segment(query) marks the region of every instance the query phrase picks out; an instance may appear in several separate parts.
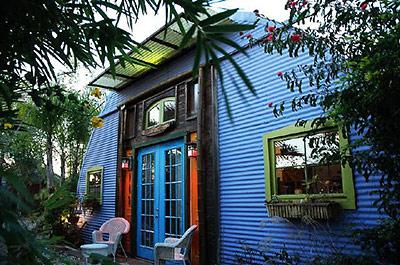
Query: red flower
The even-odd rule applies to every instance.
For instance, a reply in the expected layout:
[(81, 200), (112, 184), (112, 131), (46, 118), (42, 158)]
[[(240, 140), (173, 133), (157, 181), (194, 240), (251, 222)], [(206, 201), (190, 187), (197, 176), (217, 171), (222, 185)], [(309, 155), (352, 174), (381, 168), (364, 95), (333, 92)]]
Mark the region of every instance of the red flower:
[(246, 38), (251, 39), (253, 37), (252, 34), (248, 34), (247, 33)]
[(266, 41), (271, 42), (273, 41), (274, 37), (274, 35), (273, 34), (269, 34), (266, 38)]
[(245, 34), (241, 31), (240, 33), (239, 31), (239, 35), (242, 36)]
[(299, 34), (293, 34), (291, 37), (291, 41), (294, 42), (300, 42), (301, 40), (301, 35)]
[(277, 71), (277, 76), (280, 77), (284, 76), (283, 75), (283, 72), (279, 71), (278, 73)]
[(274, 107), (273, 106), (273, 102), (269, 102), (268, 104), (267, 102), (267, 106), (270, 108)]
[(290, 7), (293, 8), (295, 8), (297, 4), (297, 1), (290, 1), (289, 4), (290, 2)]
[(267, 26), (265, 30), (268, 32), (274, 32), (276, 28), (275, 26), (268, 26), (268, 28)]
[(303, 7), (307, 5), (308, 3), (308, 1), (306, 0), (304, 0), (302, 4)]
[(368, 3), (366, 2), (362, 2), (364, 3), (361, 3), (360, 7), (362, 11), (366, 10), (367, 6), (368, 8)]

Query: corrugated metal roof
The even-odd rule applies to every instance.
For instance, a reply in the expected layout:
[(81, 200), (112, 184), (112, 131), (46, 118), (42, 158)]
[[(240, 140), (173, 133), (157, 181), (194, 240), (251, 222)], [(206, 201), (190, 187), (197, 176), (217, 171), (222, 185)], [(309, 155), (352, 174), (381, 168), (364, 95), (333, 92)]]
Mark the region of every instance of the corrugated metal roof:
[[(138, 65), (133, 65), (126, 63), (124, 67), (120, 62), (116, 63), (115, 72), (115, 76), (114, 78), (109, 67), (102, 73), (89, 83), (89, 86), (115, 90), (121, 90), (128, 84), (139, 78), (140, 76), (156, 67), (167, 60), (170, 59), (182, 51), (179, 46), (182, 40), (183, 36), (176, 21), (173, 22), (164, 26), (158, 30), (141, 43), (144, 47), (138, 48), (139, 52), (131, 52), (130, 56), (134, 59), (149, 65), (150, 66)], [(183, 28), (187, 31), (191, 26), (193, 24), (182, 19)], [(209, 15), (217, 13), (216, 11), (208, 10)], [(225, 20), (220, 23), (229, 23), (231, 20)], [(205, 14), (199, 19), (201, 20), (206, 18)], [(194, 44), (193, 38), (192, 41), (189, 45), (190, 46)]]

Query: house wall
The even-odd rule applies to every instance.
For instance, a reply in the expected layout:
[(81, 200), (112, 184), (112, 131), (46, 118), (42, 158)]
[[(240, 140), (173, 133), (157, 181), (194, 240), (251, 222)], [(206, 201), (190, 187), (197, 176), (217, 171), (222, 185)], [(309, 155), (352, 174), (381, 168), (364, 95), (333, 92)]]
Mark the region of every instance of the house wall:
[(117, 107), (124, 102), (162, 83), (172, 79), (191, 70), (192, 64), (193, 53), (189, 52), (180, 56), (180, 60), (174, 60), (162, 66), (155, 71), (145, 76), (141, 79), (133, 83), (123, 90), (118, 92), (110, 92), (107, 97), (105, 106), (99, 116), (104, 118), (104, 127), (93, 130), (90, 138), (81, 169), (77, 190), (79, 198), (85, 194), (86, 180), (86, 173), (88, 169), (94, 166), (104, 166), (103, 185), (103, 202), (100, 210), (93, 214), (85, 217), (87, 223), (82, 234), (85, 242), (91, 242), (91, 235), (92, 231), (99, 228), (102, 223), (116, 215), (117, 170), (119, 125), (120, 119)]
[[(211, 80), (203, 80), (201, 85), (201, 97), (200, 102), (202, 111), (197, 114), (202, 118), (186, 120), (185, 97), (185, 85), (177, 86), (176, 95), (178, 99), (177, 122), (164, 133), (153, 136), (144, 136), (141, 129), (143, 124), (142, 114), (144, 109), (158, 99), (163, 97), (162, 92), (171, 88), (183, 81), (190, 79), (194, 53), (189, 51), (141, 78), (130, 86), (119, 92), (112, 92), (108, 95), (105, 106), (100, 116), (104, 118), (104, 128), (93, 130), (84, 159), (78, 184), (78, 193), (81, 197), (85, 192), (85, 178), (87, 169), (93, 166), (104, 166), (103, 203), (102, 208), (92, 216), (86, 216), (87, 225), (83, 231), (84, 242), (91, 242), (91, 235), (92, 231), (99, 228), (104, 221), (118, 215), (122, 215), (121, 211), (117, 214), (118, 202), (123, 202), (123, 195), (118, 191), (119, 185), (119, 178), (123, 173), (118, 168), (118, 159), (134, 146), (133, 154), (142, 144), (164, 139), (169, 136), (187, 134), (200, 127), (205, 129), (198, 132), (198, 178), (197, 186), (199, 191), (198, 204), (198, 213), (200, 258), (200, 264), (218, 264), (218, 241), (214, 240), (218, 237), (218, 223), (216, 219), (218, 212), (214, 207), (218, 205), (216, 199), (217, 194), (215, 174), (209, 174), (215, 171), (216, 145), (214, 131), (207, 128), (215, 125), (215, 94), (211, 92)], [(136, 112), (134, 115), (136, 130), (130, 137), (124, 137), (123, 131), (125, 127), (124, 120), (125, 113), (117, 108), (124, 103), (126, 109), (136, 108)], [(135, 190), (132, 194), (134, 212), (135, 210)], [(136, 175), (134, 168), (132, 183), (134, 188)], [(135, 240), (135, 229), (131, 229), (132, 239)], [(132, 227), (135, 228), (135, 220), (132, 218)], [(135, 254), (133, 243), (131, 254)], [(212, 74), (208, 73), (208, 79)], [(167, 91), (165, 95), (170, 96)], [(133, 211), (132, 215), (136, 216)]]
[[(232, 113), (234, 120), (230, 120), (225, 103), (221, 85), (218, 89), (219, 150), (220, 230), (220, 264), (236, 264), (236, 255), (245, 253), (243, 249), (245, 245), (262, 250), (268, 250), (271, 256), (285, 248), (291, 253), (309, 257), (316, 255), (329, 255), (334, 249), (349, 254), (354, 254), (360, 251), (359, 247), (354, 244), (349, 233), (351, 228), (361, 228), (375, 224), (380, 216), (372, 204), (376, 196), (369, 193), (379, 185), (377, 177), (372, 177), (369, 182), (365, 181), (364, 177), (356, 173), (354, 175), (357, 210), (345, 210), (343, 215), (337, 220), (308, 224), (293, 222), (277, 218), (269, 218), (265, 203), (265, 185), (262, 135), (267, 133), (296, 123), (297, 119), (311, 119), (319, 116), (323, 111), (319, 108), (306, 107), (296, 112), (292, 112), (290, 105), (291, 99), (299, 93), (290, 93), (286, 87), (286, 83), (275, 74), (279, 71), (286, 72), (301, 64), (311, 63), (311, 59), (307, 54), (303, 54), (296, 58), (290, 58), (288, 54), (278, 55), (268, 55), (263, 52), (263, 48), (254, 47), (249, 49), (249, 57), (238, 54), (233, 57), (245, 71), (255, 87), (258, 96), (252, 95), (242, 82), (229, 62), (223, 60), (222, 65), (224, 76), (224, 88), (227, 92)], [(275, 118), (272, 112), (272, 108), (267, 107), (268, 102), (279, 103), (286, 101), (286, 111), (283, 117)], [(263, 26), (251, 33), (256, 37), (264, 35)], [(306, 84), (303, 88), (304, 94), (311, 89)], [(262, 257), (258, 255), (256, 259), (262, 265)], [(234, 80), (228, 78), (228, 73), (233, 76)], [(355, 135), (351, 135), (350, 140), (355, 140)], [(240, 94), (236, 87), (235, 82), (239, 86)], [(237, 41), (240, 36), (233, 36)]]
[(88, 169), (94, 166), (103, 166), (103, 188), (101, 209), (93, 214), (93, 216), (86, 216), (85, 219), (87, 223), (83, 230), (83, 237), (85, 242), (90, 242), (92, 231), (99, 228), (105, 221), (115, 216), (116, 177), (117, 155), (118, 129), (118, 112), (113, 112), (104, 117), (104, 127), (93, 130), (88, 145), (81, 169), (78, 185), (78, 196), (80, 197), (85, 194), (86, 181), (86, 173)]

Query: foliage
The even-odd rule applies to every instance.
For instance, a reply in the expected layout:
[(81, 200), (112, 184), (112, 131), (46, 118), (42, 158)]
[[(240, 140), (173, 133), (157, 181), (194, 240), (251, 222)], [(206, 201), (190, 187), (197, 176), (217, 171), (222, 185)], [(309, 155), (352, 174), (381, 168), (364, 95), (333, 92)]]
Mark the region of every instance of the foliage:
[(92, 194), (85, 194), (82, 199), (82, 206), (84, 210), (95, 211), (99, 209), (100, 209), (101, 205), (98, 197)]
[[(44, 242), (37, 239), (35, 234), (28, 230), (27, 225), (22, 217), (23, 214), (28, 214), (31, 210), (33, 206), (32, 203), (33, 199), (26, 187), (27, 178), (22, 179), (9, 167), (2, 165), (0, 174), (5, 178), (7, 185), (1, 184), (0, 189), (0, 206), (2, 210), (0, 212), (0, 240), (1, 244), (0, 261), (1, 264), (26, 264), (30, 263), (39, 264), (50, 264), (49, 260), (43, 255)], [(49, 245), (52, 242), (46, 241)]]
[(375, 227), (367, 229), (362, 229), (355, 231), (355, 233), (358, 242), (362, 247), (365, 252), (376, 251), (379, 258), (384, 264), (399, 264), (399, 259), (398, 255), (400, 248), (400, 220), (388, 219), (383, 221)]
[[(5, 228), (0, 235), (5, 249), (7, 264), (19, 264), (30, 261), (40, 264), (47, 263), (57, 255), (49, 246), (63, 241), (76, 246), (80, 244), (80, 228), (76, 225), (78, 218), (75, 212), (77, 203), (75, 194), (77, 170), (83, 154), (83, 149), (90, 133), (90, 115), (96, 114), (98, 104), (87, 96), (81, 96), (76, 93), (65, 93), (64, 102), (59, 97), (55, 97), (45, 105), (38, 107), (28, 102), (18, 104), (19, 114), (19, 119), (25, 121), (11, 130), (2, 130), (0, 144), (1, 173), (4, 181), (0, 187), (0, 195), (1, 207), (7, 210), (0, 215), (0, 226)], [(68, 146), (53, 145), (54, 148), (64, 148), (71, 157), (71, 162), (77, 163), (75, 177), (69, 178), (67, 182), (52, 194), (45, 190), (38, 194), (39, 208), (34, 202), (31, 192), (37, 192), (44, 180), (43, 154), (46, 149), (46, 134), (49, 130), (56, 138), (62, 134), (68, 141)], [(76, 149), (80, 153), (74, 153)]]
[(377, 265), (378, 263), (372, 258), (368, 256), (358, 256), (338, 255), (332, 255), (334, 256), (322, 257), (317, 257), (312, 260), (309, 264), (318, 265)]
[(38, 198), (39, 207), (35, 211), (31, 218), (35, 225), (35, 231), (43, 237), (48, 238), (57, 238), (70, 245), (77, 247), (82, 243), (80, 235), (80, 229), (77, 224), (79, 220), (79, 217), (77, 213), (78, 201), (73, 191), (75, 182), (71, 182), (67, 181), (53, 193), (49, 194), (48, 190), (44, 189)]
[(268, 250), (262, 250), (252, 247), (248, 245), (243, 242), (241, 242), (242, 253), (235, 253), (235, 260), (236, 264), (241, 265), (253, 265), (260, 264), (259, 259), (261, 259), (263, 263), (261, 264), (270, 265), (295, 265), (300, 264), (300, 257), (296, 254), (291, 255), (287, 250), (285, 246), (277, 252), (272, 253)]
[[(0, 132), (0, 158), (1, 168), (6, 169), (13, 172), (14, 175), (20, 179), (26, 180), (28, 186), (34, 188), (35, 185), (40, 186), (43, 180), (44, 171), (41, 142), (37, 139), (34, 131), (32, 128), (24, 126), (19, 128), (20, 132), (16, 134), (11, 131), (4, 131)], [(3, 176), (1, 173), (0, 178)]]
[[(129, 27), (133, 28), (140, 14), (146, 14), (150, 12), (158, 13), (162, 7), (166, 10), (166, 25), (175, 19), (184, 37), (181, 44), (182, 49), (187, 46), (196, 33), (197, 49), (193, 67), (195, 76), (198, 71), (202, 54), (207, 58), (215, 55), (214, 50), (227, 54), (214, 43), (218, 42), (234, 47), (238, 45), (222, 35), (223, 32), (232, 32), (252, 29), (254, 25), (218, 24), (237, 11), (231, 10), (219, 14), (211, 15), (207, 8), (212, 1), (204, 0), (193, 1), (183, 0), (137, 0), (99, 1), (79, 0), (57, 1), (42, 0), (36, 1), (18, 0), (8, 4), (2, 4), (2, 22), (0, 28), (3, 37), (0, 46), (0, 52), (2, 56), (0, 63), (0, 101), (1, 125), (17, 123), (15, 110), (13, 104), (28, 94), (36, 105), (41, 106), (47, 100), (43, 96), (54, 93), (59, 94), (61, 88), (49, 85), (57, 81), (57, 73), (54, 68), (56, 61), (70, 70), (75, 71), (78, 64), (88, 67), (104, 66), (108, 62), (112, 74), (115, 74), (115, 59), (119, 59), (122, 66), (129, 64), (155, 67), (149, 63), (134, 59), (130, 54), (139, 52), (138, 48), (142, 47), (121, 25), (122, 21), (126, 21)], [(233, 60), (231, 62), (251, 89), (251, 84), (243, 72)], [(187, 32), (182, 24), (186, 22), (194, 24)], [(177, 11), (178, 6), (185, 11), (183, 15), (179, 15)], [(213, 60), (218, 65), (219, 61)]]

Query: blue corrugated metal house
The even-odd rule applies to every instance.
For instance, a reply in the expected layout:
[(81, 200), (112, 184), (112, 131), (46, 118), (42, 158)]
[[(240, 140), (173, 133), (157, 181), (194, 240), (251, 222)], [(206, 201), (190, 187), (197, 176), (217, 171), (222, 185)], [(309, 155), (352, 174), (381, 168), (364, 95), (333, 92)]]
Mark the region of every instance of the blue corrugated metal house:
[[(247, 47), (248, 41), (235, 33), (231, 38), (249, 49), (249, 58), (227, 47), (227, 50), (244, 70), (256, 88), (257, 96), (251, 94), (236, 75), (232, 65), (226, 60), (221, 61), (224, 77), (224, 88), (228, 95), (233, 121), (229, 117), (221, 87), (212, 68), (203, 67), (197, 80), (190, 75), (195, 51), (192, 47), (182, 51), (178, 49), (181, 38), (177, 25), (173, 24), (154, 33), (144, 42), (154, 53), (145, 52), (135, 58), (153, 64), (156, 68), (141, 66), (124, 68), (118, 64), (115, 80), (107, 70), (92, 82), (92, 86), (111, 89), (106, 105), (100, 116), (104, 119), (104, 127), (93, 131), (84, 160), (78, 185), (79, 196), (92, 192), (101, 197), (101, 209), (86, 217), (87, 224), (82, 235), (90, 242), (91, 232), (109, 218), (122, 216), (131, 222), (132, 228), (124, 243), (131, 255), (151, 260), (153, 243), (180, 235), (192, 224), (198, 224), (199, 228), (193, 243), (192, 264), (237, 264), (246, 260), (245, 252), (252, 248), (264, 251), (271, 256), (284, 249), (293, 255), (297, 254), (304, 258), (319, 255), (328, 255), (336, 251), (354, 255), (360, 251), (349, 234), (350, 228), (374, 225), (380, 216), (372, 204), (374, 197), (369, 193), (380, 185), (373, 177), (368, 183), (359, 175), (337, 163), (322, 163), (307, 143), (329, 136), (332, 140), (322, 144), (336, 151), (344, 141), (335, 125), (330, 125), (313, 134), (308, 129), (293, 126), (298, 119), (313, 119), (323, 114), (321, 109), (306, 107), (296, 112), (289, 112), (276, 119), (267, 104), (271, 102), (289, 102), (295, 94), (286, 92), (285, 85), (275, 73), (289, 71), (298, 65), (310, 63), (311, 58), (305, 53), (295, 58), (284, 55), (266, 55), (261, 47)], [(252, 13), (239, 12), (230, 18), (230, 23), (252, 23), (258, 18)], [(265, 36), (263, 18), (251, 33), (255, 38)], [(301, 208), (299, 201), (314, 201), (310, 198), (316, 198), (316, 204)], [(297, 218), (306, 215), (317, 219), (306, 224)], [(255, 262), (262, 263), (262, 255), (256, 255)], [(304, 86), (303, 92), (313, 88)], [(356, 137), (350, 133), (349, 141)], [(338, 207), (343, 210), (336, 215)], [(236, 83), (241, 90), (238, 94)]]

